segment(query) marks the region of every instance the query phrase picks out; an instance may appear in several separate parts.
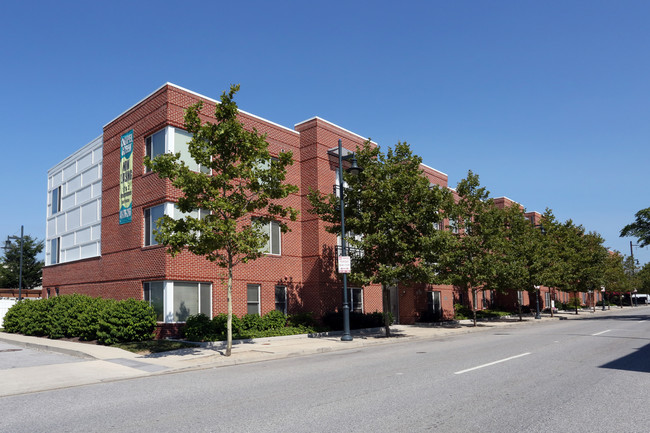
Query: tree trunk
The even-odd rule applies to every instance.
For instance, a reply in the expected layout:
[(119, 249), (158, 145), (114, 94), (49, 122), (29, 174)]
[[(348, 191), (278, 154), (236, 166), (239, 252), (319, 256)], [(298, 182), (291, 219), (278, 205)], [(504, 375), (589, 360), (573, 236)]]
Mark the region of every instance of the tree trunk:
[(391, 337), (390, 324), (390, 317), (389, 317), (391, 302), (390, 292), (390, 288), (386, 285), (382, 283), (383, 305), (384, 321), (385, 333), (386, 337)]
[(226, 356), (231, 356), (232, 346), (232, 290), (233, 280), (232, 263), (229, 263), (228, 270), (228, 275), (227, 298), (227, 339)]
[(471, 288), (472, 297), (472, 301), (473, 321), (473, 326), (476, 327), (477, 325), (477, 320), (476, 307), (475, 309), (476, 303), (476, 290), (472, 289)]
[(520, 300), (519, 302), (519, 297), (517, 294), (517, 302), (519, 318), (519, 321), (523, 321), (522, 308)]

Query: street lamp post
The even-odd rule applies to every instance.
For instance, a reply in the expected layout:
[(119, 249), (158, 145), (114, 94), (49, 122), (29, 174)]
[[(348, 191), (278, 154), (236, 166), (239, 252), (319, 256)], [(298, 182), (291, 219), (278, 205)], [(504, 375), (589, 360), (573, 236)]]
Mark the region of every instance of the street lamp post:
[(22, 293), (23, 271), (23, 256), (24, 234), (24, 226), (21, 225), (21, 233), (20, 237), (14, 236), (8, 236), (4, 248), (6, 253), (11, 246), (11, 239), (20, 240), (20, 251), (19, 272), (19, 292), (18, 301), (22, 300)]
[[(341, 256), (347, 256), (347, 249), (345, 225), (343, 175), (343, 161), (351, 160), (351, 165), (346, 171), (355, 176), (361, 174), (362, 168), (358, 167), (355, 152), (345, 156), (342, 155), (342, 140), (338, 139), (338, 158), (339, 168), (338, 172), (339, 184), (340, 210), (341, 216)], [(352, 341), (353, 339), (350, 333), (350, 321), (349, 317), (350, 309), (347, 288), (347, 273), (343, 272), (343, 328), (343, 335), (341, 338), (342, 341)]]
[(605, 292), (606, 294), (605, 287), (603, 286), (601, 287), (602, 299), (602, 311), (605, 311)]
[(536, 291), (535, 293), (536, 303), (536, 312), (535, 319), (541, 319), (539, 304), (539, 300), (540, 286), (538, 285), (536, 286), (534, 286)]

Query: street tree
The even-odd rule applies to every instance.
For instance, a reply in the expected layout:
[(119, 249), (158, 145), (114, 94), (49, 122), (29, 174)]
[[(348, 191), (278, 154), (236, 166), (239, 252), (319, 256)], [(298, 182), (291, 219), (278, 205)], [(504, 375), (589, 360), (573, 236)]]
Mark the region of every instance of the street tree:
[(643, 293), (650, 293), (650, 263), (646, 263), (637, 274), (637, 280), (639, 291)]
[(617, 251), (609, 253), (605, 261), (604, 280), (605, 293), (610, 295), (615, 292), (621, 294), (630, 290), (630, 281), (625, 272), (623, 255)]
[(470, 293), (472, 298), (471, 305), (473, 313), (474, 326), (476, 326), (477, 293), (492, 287), (502, 287), (502, 276), (504, 261), (502, 257), (506, 240), (504, 232), (505, 223), (504, 212), (496, 207), (486, 188), (480, 186), (479, 177), (470, 170), (467, 176), (458, 183), (456, 190), (457, 196), (448, 213), (452, 235), (450, 246), (442, 256), (440, 265), (441, 273), (463, 293)]
[(285, 183), (286, 168), (293, 163), (291, 152), (281, 152), (277, 158), (271, 158), (266, 137), (255, 130), (247, 132), (237, 117), (238, 109), (233, 97), (239, 89), (239, 85), (233, 85), (228, 93), (224, 92), (221, 97), (221, 103), (216, 105), (213, 122), (203, 122), (203, 101), (199, 102), (186, 110), (184, 118), (185, 127), (193, 136), (188, 146), (190, 155), (202, 169), (194, 172), (180, 158), (180, 154), (163, 154), (152, 160), (146, 159), (145, 164), (162, 178), (171, 180), (172, 185), (181, 192), (176, 206), (185, 215), (177, 220), (166, 215), (159, 220), (156, 235), (157, 241), (166, 246), (169, 253), (175, 255), (186, 250), (203, 257), (227, 271), (227, 343), (226, 356), (230, 356), (232, 347), (232, 296), (233, 270), (236, 265), (257, 259), (263, 255), (269, 236), (262, 231), (263, 226), (273, 221), (278, 224), (282, 232), (288, 231), (287, 220), (296, 221), (298, 211), (282, 204), (281, 200), (298, 191), (298, 187)]
[(563, 223), (557, 222), (551, 213), (543, 217), (543, 222), (549, 241), (549, 254), (555, 258), (548, 272), (549, 280), (554, 282), (553, 286), (570, 293), (574, 299), (576, 315), (578, 313), (579, 293), (597, 290), (604, 284), (604, 267), (607, 256), (607, 250), (603, 245), (604, 239), (597, 233), (593, 232), (585, 233), (584, 227), (574, 224), (573, 220), (568, 220)]
[[(44, 246), (44, 242), (28, 235), (23, 236), (23, 252), (22, 287), (28, 289), (39, 287), (42, 282), (42, 269), (45, 262), (37, 257), (43, 250)], [(0, 262), (0, 287), (7, 288), (19, 288), (20, 262), (20, 238), (10, 242), (4, 252), (4, 256)]]
[[(504, 249), (495, 251), (500, 262), (496, 288), (501, 291), (517, 290), (522, 289), (527, 290), (531, 295), (538, 296), (539, 286), (548, 284), (546, 272), (549, 257), (546, 250), (546, 238), (543, 231), (543, 227), (535, 227), (525, 215), (517, 203), (503, 209), (505, 219), (504, 234), (501, 245)], [(521, 321), (521, 306), (519, 305), (520, 317)]]
[[(344, 175), (345, 213), (347, 240), (352, 249), (362, 252), (353, 257), (351, 280), (367, 284), (382, 284), (383, 313), (390, 312), (390, 287), (401, 283), (432, 282), (436, 277), (435, 271), (441, 251), (445, 249), (449, 234), (437, 229), (443, 220), (443, 210), (451, 201), (449, 190), (431, 184), (420, 167), (422, 159), (412, 153), (409, 144), (401, 142), (383, 153), (379, 147), (366, 142), (362, 147), (357, 149), (356, 157), (363, 172), (358, 176)], [(341, 231), (339, 201), (335, 195), (312, 190), (308, 196), (314, 213), (329, 224), (327, 231), (340, 235)], [(388, 314), (384, 314), (386, 331), (390, 335)]]
[(650, 207), (638, 211), (635, 215), (635, 221), (627, 225), (621, 230), (620, 235), (622, 237), (636, 237), (640, 247), (643, 247), (650, 244)]

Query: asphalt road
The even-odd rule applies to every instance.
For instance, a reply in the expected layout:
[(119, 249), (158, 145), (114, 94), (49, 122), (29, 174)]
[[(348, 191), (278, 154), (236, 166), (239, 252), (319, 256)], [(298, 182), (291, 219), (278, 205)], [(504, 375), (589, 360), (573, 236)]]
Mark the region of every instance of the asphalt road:
[(425, 431), (446, 432), (607, 432), (626, 433), (650, 431), (647, 413), (650, 379), (650, 321), (648, 309), (641, 308), (579, 321), (557, 321), (436, 339), (416, 341), (251, 364), (159, 376), (17, 396), (0, 398), (1, 411), (0, 432), (222, 432), (342, 432)]

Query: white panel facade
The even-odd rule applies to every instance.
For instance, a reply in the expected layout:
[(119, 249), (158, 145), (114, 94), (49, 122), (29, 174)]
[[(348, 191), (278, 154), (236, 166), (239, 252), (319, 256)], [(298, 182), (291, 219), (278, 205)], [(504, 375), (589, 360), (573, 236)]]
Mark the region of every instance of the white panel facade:
[(103, 143), (101, 135), (48, 171), (47, 215), (45, 252), (46, 265), (51, 265), (56, 257), (56, 252), (51, 251), (53, 244), (58, 245), (52, 239), (59, 239), (59, 263), (68, 262), (98, 256), (101, 250), (101, 176)]

